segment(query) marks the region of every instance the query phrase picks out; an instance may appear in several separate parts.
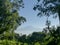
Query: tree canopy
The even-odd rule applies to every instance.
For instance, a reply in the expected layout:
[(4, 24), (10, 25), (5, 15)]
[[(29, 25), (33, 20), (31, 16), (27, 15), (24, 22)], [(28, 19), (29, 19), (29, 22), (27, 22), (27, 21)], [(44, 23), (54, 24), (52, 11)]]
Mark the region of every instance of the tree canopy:
[(18, 10), (19, 9), (21, 9), (19, 8), (23, 6), (23, 1), (21, 0), (0, 0), (0, 33), (2, 33), (7, 30), (15, 30), (20, 24), (21, 26), (21, 23), (26, 21), (27, 20), (23, 17), (19, 15)]
[(49, 17), (50, 15), (54, 15), (52, 16), (56, 18), (58, 15), (59, 19), (59, 24), (60, 22), (60, 0), (37, 0), (37, 4), (35, 5), (33, 9), (36, 10), (38, 10), (39, 11), (38, 16), (44, 16), (44, 15)]

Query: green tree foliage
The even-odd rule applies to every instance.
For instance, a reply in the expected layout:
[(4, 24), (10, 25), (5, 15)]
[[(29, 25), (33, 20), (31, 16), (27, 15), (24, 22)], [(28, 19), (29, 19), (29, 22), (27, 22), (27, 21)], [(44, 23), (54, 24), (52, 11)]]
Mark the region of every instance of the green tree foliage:
[(60, 0), (37, 0), (37, 4), (35, 5), (33, 9), (36, 10), (38, 10), (39, 11), (38, 16), (48, 16), (49, 17), (50, 15), (54, 15), (52, 16), (56, 18), (58, 15), (59, 19), (59, 24), (60, 22)]
[(27, 43), (33, 45), (37, 42), (42, 43), (44, 39), (44, 38), (46, 35), (44, 33), (40, 32), (33, 32), (32, 34), (27, 37)]
[[(45, 16), (49, 18), (50, 14), (51, 16), (52, 14), (55, 19), (58, 15), (59, 20), (59, 24), (60, 24), (60, 0), (37, 0), (37, 4), (35, 5), (33, 9), (36, 11), (37, 9), (39, 12), (37, 15), (41, 17), (41, 16)], [(54, 28), (53, 26), (51, 29), (49, 22), (49, 20), (47, 20), (47, 28), (43, 30), (46, 30), (44, 31), (45, 33), (48, 29), (50, 31), (47, 33), (47, 37), (45, 43), (47, 43), (43, 45), (58, 45), (58, 43), (60, 43), (59, 39), (60, 41), (60, 33), (59, 29), (60, 31), (60, 27)], [(48, 35), (49, 33), (49, 37)], [(59, 26), (60, 26), (60, 25), (59, 25)]]
[(20, 7), (23, 7), (23, 1), (21, 0), (0, 0), (0, 34), (7, 30), (11, 30), (9, 31), (14, 30), (20, 25), (21, 25), (21, 23), (26, 21), (26, 19), (24, 17), (20, 16), (19, 17), (18, 9), (20, 9)]
[(19, 37), (18, 41), (25, 43), (27, 38), (27, 36), (25, 35), (23, 35)]
[(50, 28), (50, 31), (49, 31), (44, 39), (44, 44), (47, 45), (54, 45), (52, 44), (57, 45), (60, 43), (60, 36), (59, 31), (59, 27), (55, 28), (54, 26)]

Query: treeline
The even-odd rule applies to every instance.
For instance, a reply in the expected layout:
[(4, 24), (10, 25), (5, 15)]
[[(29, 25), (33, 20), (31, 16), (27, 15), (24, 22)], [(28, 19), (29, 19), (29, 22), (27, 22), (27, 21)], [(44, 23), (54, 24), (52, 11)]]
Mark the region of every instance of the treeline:
[[(2, 43), (3, 43), (3, 40), (13, 41), (14, 42), (16, 41), (16, 43), (13, 43), (17, 45), (25, 45), (26, 44), (26, 45), (60, 45), (60, 32), (59, 32), (59, 27), (57, 27), (55, 28), (55, 27), (52, 27), (50, 28), (50, 31), (47, 30), (47, 28), (44, 28), (42, 32), (33, 32), (32, 34), (30, 34), (27, 36), (27, 35), (19, 35), (20, 34), (14, 33), (14, 36), (10, 33), (10, 35), (8, 35), (9, 33), (4, 33), (4, 34), (0, 35), (0, 40), (2, 40)], [(7, 35), (7, 36), (6, 35)], [(14, 40), (14, 41), (13, 40)], [(9, 45), (9, 44), (8, 45)]]
[[(0, 40), (2, 40), (3, 43), (3, 40), (7, 39), (6, 40), (10, 40), (10, 41), (15, 40), (16, 42), (22, 43), (22, 45), (24, 45), (24, 43), (27, 43), (28, 45), (33, 45), (38, 42), (39, 44), (41, 44), (46, 36), (43, 32), (33, 32), (33, 33), (27, 36), (26, 35), (22, 35), (21, 36), (19, 34), (15, 33), (14, 36), (13, 35), (11, 35), (11, 33), (10, 34), (9, 33), (4, 33), (4, 34), (0, 35)], [(9, 35), (8, 35), (9, 34)]]

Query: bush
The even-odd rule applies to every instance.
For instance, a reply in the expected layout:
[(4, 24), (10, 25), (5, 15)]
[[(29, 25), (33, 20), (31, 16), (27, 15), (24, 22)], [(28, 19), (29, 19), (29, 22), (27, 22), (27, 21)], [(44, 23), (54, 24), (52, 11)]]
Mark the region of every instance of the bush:
[(21, 43), (14, 40), (0, 40), (0, 45), (21, 45)]

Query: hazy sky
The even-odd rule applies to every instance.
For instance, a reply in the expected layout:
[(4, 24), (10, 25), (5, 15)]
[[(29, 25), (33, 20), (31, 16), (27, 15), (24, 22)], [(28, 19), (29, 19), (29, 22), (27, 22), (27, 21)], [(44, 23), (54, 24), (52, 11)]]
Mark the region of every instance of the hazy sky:
[[(35, 31), (42, 31), (42, 28), (45, 27), (46, 19), (46, 17), (41, 17), (41, 18), (37, 16), (38, 11), (34, 11), (33, 8), (36, 3), (36, 0), (23, 0), (24, 2), (24, 8), (20, 10), (19, 14), (24, 17), (26, 18), (27, 22), (26, 22), (17, 28), (16, 32), (19, 33), (25, 34), (29, 34)], [(50, 19), (52, 24), (54, 25), (58, 25), (58, 18), (54, 19), (53, 19), (51, 15)]]

